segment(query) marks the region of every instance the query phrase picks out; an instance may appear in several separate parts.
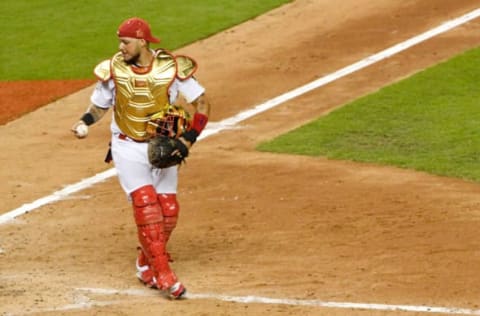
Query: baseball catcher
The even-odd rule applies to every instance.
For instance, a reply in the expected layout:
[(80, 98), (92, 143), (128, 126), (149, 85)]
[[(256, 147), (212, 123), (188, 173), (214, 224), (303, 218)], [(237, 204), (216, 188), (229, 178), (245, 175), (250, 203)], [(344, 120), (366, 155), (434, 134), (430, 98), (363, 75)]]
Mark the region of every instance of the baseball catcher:
[[(132, 207), (140, 250), (136, 262), (136, 276), (143, 284), (166, 292), (173, 300), (185, 297), (186, 289), (170, 265), (171, 257), (167, 250), (167, 244), (177, 224), (180, 208), (177, 198), (178, 165), (185, 161), (191, 147), (207, 124), (210, 110), (210, 104), (205, 94), (206, 90), (194, 76), (198, 64), (189, 56), (175, 55), (162, 48), (150, 49), (150, 43), (159, 43), (160, 39), (152, 35), (148, 22), (138, 17), (132, 17), (122, 22), (117, 30), (118, 50), (114, 55), (98, 64), (93, 70), (98, 80), (90, 98), (91, 104), (78, 122), (71, 127), (72, 131), (77, 138), (85, 138), (88, 134), (88, 127), (102, 118), (110, 108), (113, 112), (110, 128), (111, 132), (109, 153), (106, 158), (107, 162), (114, 162), (120, 184)], [(192, 109), (192, 119), (181, 106), (176, 106), (179, 95)]]

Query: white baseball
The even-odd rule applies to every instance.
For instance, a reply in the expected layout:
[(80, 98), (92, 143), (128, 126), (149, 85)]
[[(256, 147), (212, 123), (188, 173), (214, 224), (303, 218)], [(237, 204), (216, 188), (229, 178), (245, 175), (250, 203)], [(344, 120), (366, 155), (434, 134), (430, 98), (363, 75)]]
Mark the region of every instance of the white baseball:
[(86, 137), (88, 134), (88, 126), (84, 124), (79, 124), (75, 129), (76, 135), (77, 137), (82, 138)]

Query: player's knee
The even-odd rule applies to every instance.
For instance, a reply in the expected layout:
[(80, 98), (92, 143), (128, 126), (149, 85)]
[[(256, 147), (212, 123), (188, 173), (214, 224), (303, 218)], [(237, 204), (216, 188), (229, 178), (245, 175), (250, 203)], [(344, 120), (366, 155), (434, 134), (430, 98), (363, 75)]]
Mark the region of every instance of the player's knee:
[(149, 205), (158, 203), (157, 202), (156, 193), (154, 187), (151, 185), (146, 185), (137, 189), (130, 194), (132, 199), (132, 202), (135, 207), (143, 207)]
[(176, 194), (158, 194), (158, 200), (161, 206), (163, 215), (171, 217), (178, 216), (179, 212), (179, 204), (176, 197)]
[(156, 193), (154, 188), (150, 185), (146, 185), (138, 189), (131, 193), (132, 202), (134, 211), (135, 220), (138, 225), (144, 225), (161, 222), (163, 221), (162, 210), (158, 202)]
[(165, 231), (169, 234), (176, 228), (179, 211), (179, 206), (178, 202), (176, 198), (176, 194), (158, 194), (158, 200), (159, 200), (164, 218), (164, 225)]

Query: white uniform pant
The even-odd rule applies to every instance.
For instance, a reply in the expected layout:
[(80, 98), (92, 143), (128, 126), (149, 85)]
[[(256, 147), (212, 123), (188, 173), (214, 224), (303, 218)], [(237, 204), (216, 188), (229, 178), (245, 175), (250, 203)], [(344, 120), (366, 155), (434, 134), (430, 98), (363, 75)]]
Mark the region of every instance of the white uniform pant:
[(146, 185), (153, 185), (157, 193), (176, 193), (178, 181), (178, 166), (163, 169), (153, 168), (149, 162), (147, 153), (148, 143), (144, 142), (136, 142), (130, 139), (120, 139), (118, 134), (112, 134), (111, 145), (112, 156), (120, 184), (129, 199), (132, 192)]

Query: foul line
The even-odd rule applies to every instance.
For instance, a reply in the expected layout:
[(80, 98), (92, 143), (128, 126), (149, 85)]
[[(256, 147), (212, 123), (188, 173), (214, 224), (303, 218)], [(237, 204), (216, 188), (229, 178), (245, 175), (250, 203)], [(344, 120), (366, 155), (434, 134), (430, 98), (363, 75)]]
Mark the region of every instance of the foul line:
[[(480, 315), (480, 310), (460, 308), (439, 307), (429, 306), (397, 305), (360, 303), (348, 302), (332, 302), (317, 300), (285, 299), (256, 296), (235, 296), (212, 294), (197, 294), (187, 292), (186, 299), (206, 299), (247, 304), (270, 304), (313, 307), (346, 309), (388, 311), (415, 312), (458, 315)], [(74, 290), (95, 294), (117, 296), (121, 295), (143, 297), (154, 297), (158, 296), (158, 292), (153, 292), (152, 290), (136, 289), (117, 290), (113, 289), (89, 288), (77, 288)], [(96, 306), (105, 306), (123, 303), (124, 301), (120, 300), (112, 301), (95, 301), (87, 298), (87, 301), (83, 301), (76, 304), (70, 304), (62, 307), (50, 308), (47, 310), (49, 311), (88, 309)]]
[[(446, 22), (435, 28), (389, 48), (353, 64), (298, 88), (290, 91), (245, 111), (241, 112), (234, 116), (223, 120), (215, 124), (213, 128), (208, 126), (199, 138), (199, 140), (218, 133), (223, 130), (230, 128), (243, 121), (258, 114), (273, 108), (280, 104), (318, 88), (345, 76), (396, 54), (422, 42), (474, 19), (480, 16), (480, 8), (453, 20)], [(7, 222), (21, 215), (46, 205), (60, 200), (71, 194), (75, 193), (107, 179), (115, 175), (116, 171), (112, 168), (75, 184), (67, 186), (62, 190), (55, 192), (51, 195), (37, 200), (29, 204), (25, 204), (18, 208), (4, 214), (0, 215), (0, 224)]]
[(402, 305), (376, 304), (347, 302), (331, 302), (316, 300), (285, 299), (251, 296), (232, 296), (209, 294), (191, 294), (187, 296), (187, 298), (198, 299), (213, 299), (230, 302), (243, 303), (277, 304), (282, 305), (307, 306), (327, 308), (350, 309), (366, 310), (389, 311), (417, 312), (430, 313), (452, 314), (463, 315), (480, 315), (480, 310), (476, 310), (461, 308), (452, 308), (444, 307), (424, 306)]

